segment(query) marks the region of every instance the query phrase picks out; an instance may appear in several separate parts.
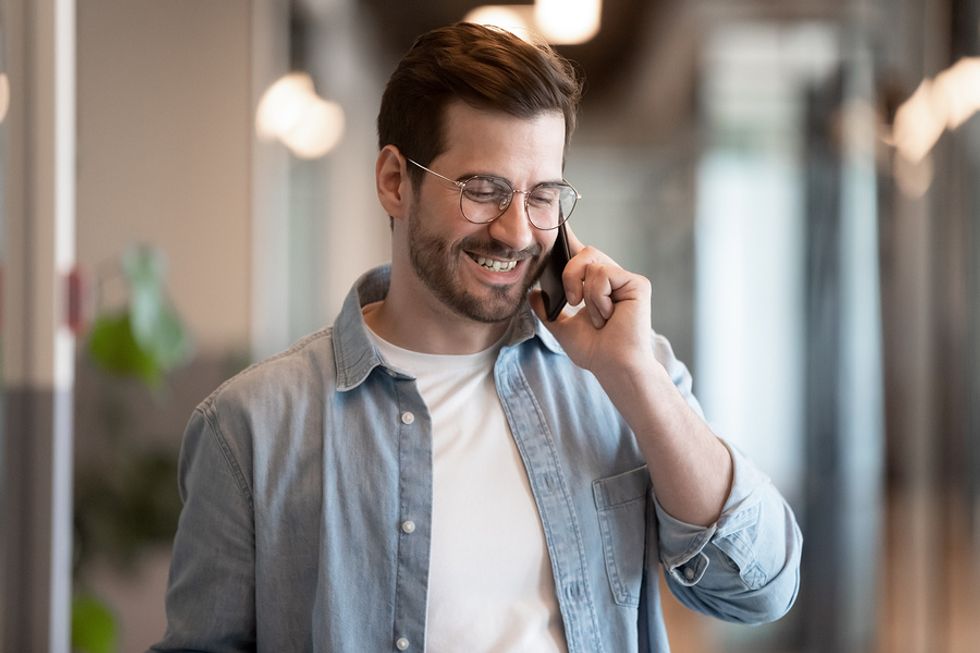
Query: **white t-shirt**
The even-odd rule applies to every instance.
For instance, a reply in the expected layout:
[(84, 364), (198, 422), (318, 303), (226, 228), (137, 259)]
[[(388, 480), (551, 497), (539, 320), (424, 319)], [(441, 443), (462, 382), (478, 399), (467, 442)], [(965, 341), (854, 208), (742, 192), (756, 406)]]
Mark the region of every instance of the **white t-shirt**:
[(565, 652), (566, 646), (543, 530), (525, 470), (496, 392), (492, 370), (500, 345), (472, 355), (434, 355), (408, 351), (386, 342), (368, 330), (388, 364), (416, 377), (417, 387), (431, 414), (433, 446), (433, 507), (425, 650), (430, 653), (458, 652), (533, 653)]

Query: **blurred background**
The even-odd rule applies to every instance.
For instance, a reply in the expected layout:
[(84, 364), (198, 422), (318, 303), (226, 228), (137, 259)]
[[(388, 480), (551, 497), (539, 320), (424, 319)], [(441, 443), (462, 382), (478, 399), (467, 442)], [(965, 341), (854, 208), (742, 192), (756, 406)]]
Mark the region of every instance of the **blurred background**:
[(332, 321), (350, 284), (363, 270), (388, 259), (388, 224), (374, 194), (375, 119), (385, 79), (417, 33), (470, 16), (546, 36), (588, 78), (579, 127), (568, 155), (567, 176), (585, 196), (574, 216), (576, 233), (654, 282), (654, 325), (694, 371), (695, 389), (714, 428), (751, 455), (792, 502), (806, 536), (800, 598), (787, 619), (762, 628), (733, 627), (666, 605), (674, 652), (971, 653), (980, 648), (980, 118), (980, 0), (568, 0), (488, 7), (460, 0), (399, 3), (371, 0), (0, 0), (0, 651), (140, 652), (161, 635), (169, 551), (179, 509), (175, 463), (184, 425), (195, 405), (232, 373)]

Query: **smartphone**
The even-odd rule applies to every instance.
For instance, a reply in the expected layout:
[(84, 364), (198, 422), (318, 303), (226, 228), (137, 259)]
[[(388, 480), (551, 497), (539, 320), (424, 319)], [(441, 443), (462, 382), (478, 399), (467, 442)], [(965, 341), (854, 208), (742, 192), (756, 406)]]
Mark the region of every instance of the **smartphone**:
[(566, 265), (571, 257), (564, 222), (558, 228), (558, 233), (553, 247), (539, 281), (548, 321), (552, 321), (556, 319), (566, 304), (566, 299), (562, 279), (562, 274)]

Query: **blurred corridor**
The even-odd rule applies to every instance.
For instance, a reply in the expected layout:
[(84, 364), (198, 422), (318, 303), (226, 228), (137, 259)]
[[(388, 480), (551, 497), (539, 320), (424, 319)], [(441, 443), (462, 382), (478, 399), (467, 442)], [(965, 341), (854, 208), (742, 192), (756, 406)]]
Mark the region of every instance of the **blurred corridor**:
[[(787, 619), (752, 629), (713, 622), (667, 604), (674, 653), (974, 653), (980, 640), (980, 116), (980, 0), (663, 0), (607, 0), (595, 35), (581, 43), (556, 46), (586, 74), (586, 95), (567, 160), (567, 175), (584, 196), (573, 216), (576, 233), (654, 282), (654, 324), (693, 371), (696, 392), (714, 428), (751, 456), (794, 505), (805, 537), (801, 595)], [(349, 286), (365, 269), (388, 259), (390, 226), (374, 194), (375, 119), (385, 78), (418, 33), (465, 17), (478, 3), (443, 0), (416, 4), (365, 0), (0, 0), (0, 652), (71, 651), (71, 628), (122, 653), (142, 651), (164, 632), (163, 596), (177, 512), (176, 459), (184, 426), (195, 405), (228, 376), (332, 321)], [(283, 125), (302, 100), (310, 122)]]

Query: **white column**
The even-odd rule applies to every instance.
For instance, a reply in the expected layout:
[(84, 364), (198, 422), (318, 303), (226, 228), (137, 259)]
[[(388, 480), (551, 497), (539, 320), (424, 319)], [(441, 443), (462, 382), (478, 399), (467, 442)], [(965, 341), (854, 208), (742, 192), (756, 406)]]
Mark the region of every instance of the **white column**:
[(251, 275), (252, 284), (250, 316), (251, 350), (253, 360), (261, 359), (283, 348), (289, 340), (289, 154), (279, 143), (259, 141), (254, 132), (254, 112), (263, 93), (275, 80), (289, 71), (289, 2), (285, 0), (268, 0), (263, 2), (252, 2), (252, 121), (252, 210)]
[(289, 155), (280, 144), (261, 141), (255, 136), (255, 110), (263, 93), (275, 80), (289, 71), (289, 2), (285, 0), (269, 0), (251, 3), (252, 21), (252, 262), (251, 328), (252, 358), (257, 360), (277, 352), (289, 339)]
[(72, 524), (72, 389), (74, 373), (74, 337), (67, 325), (67, 276), (75, 260), (75, 0), (3, 0), (0, 16), (9, 67), (11, 105), (4, 129), (4, 235), (2, 250), (4, 275), (2, 377), (5, 390), (2, 487), (3, 589), (0, 608), (4, 614), (3, 650), (42, 650), (57, 653), (69, 652)]

